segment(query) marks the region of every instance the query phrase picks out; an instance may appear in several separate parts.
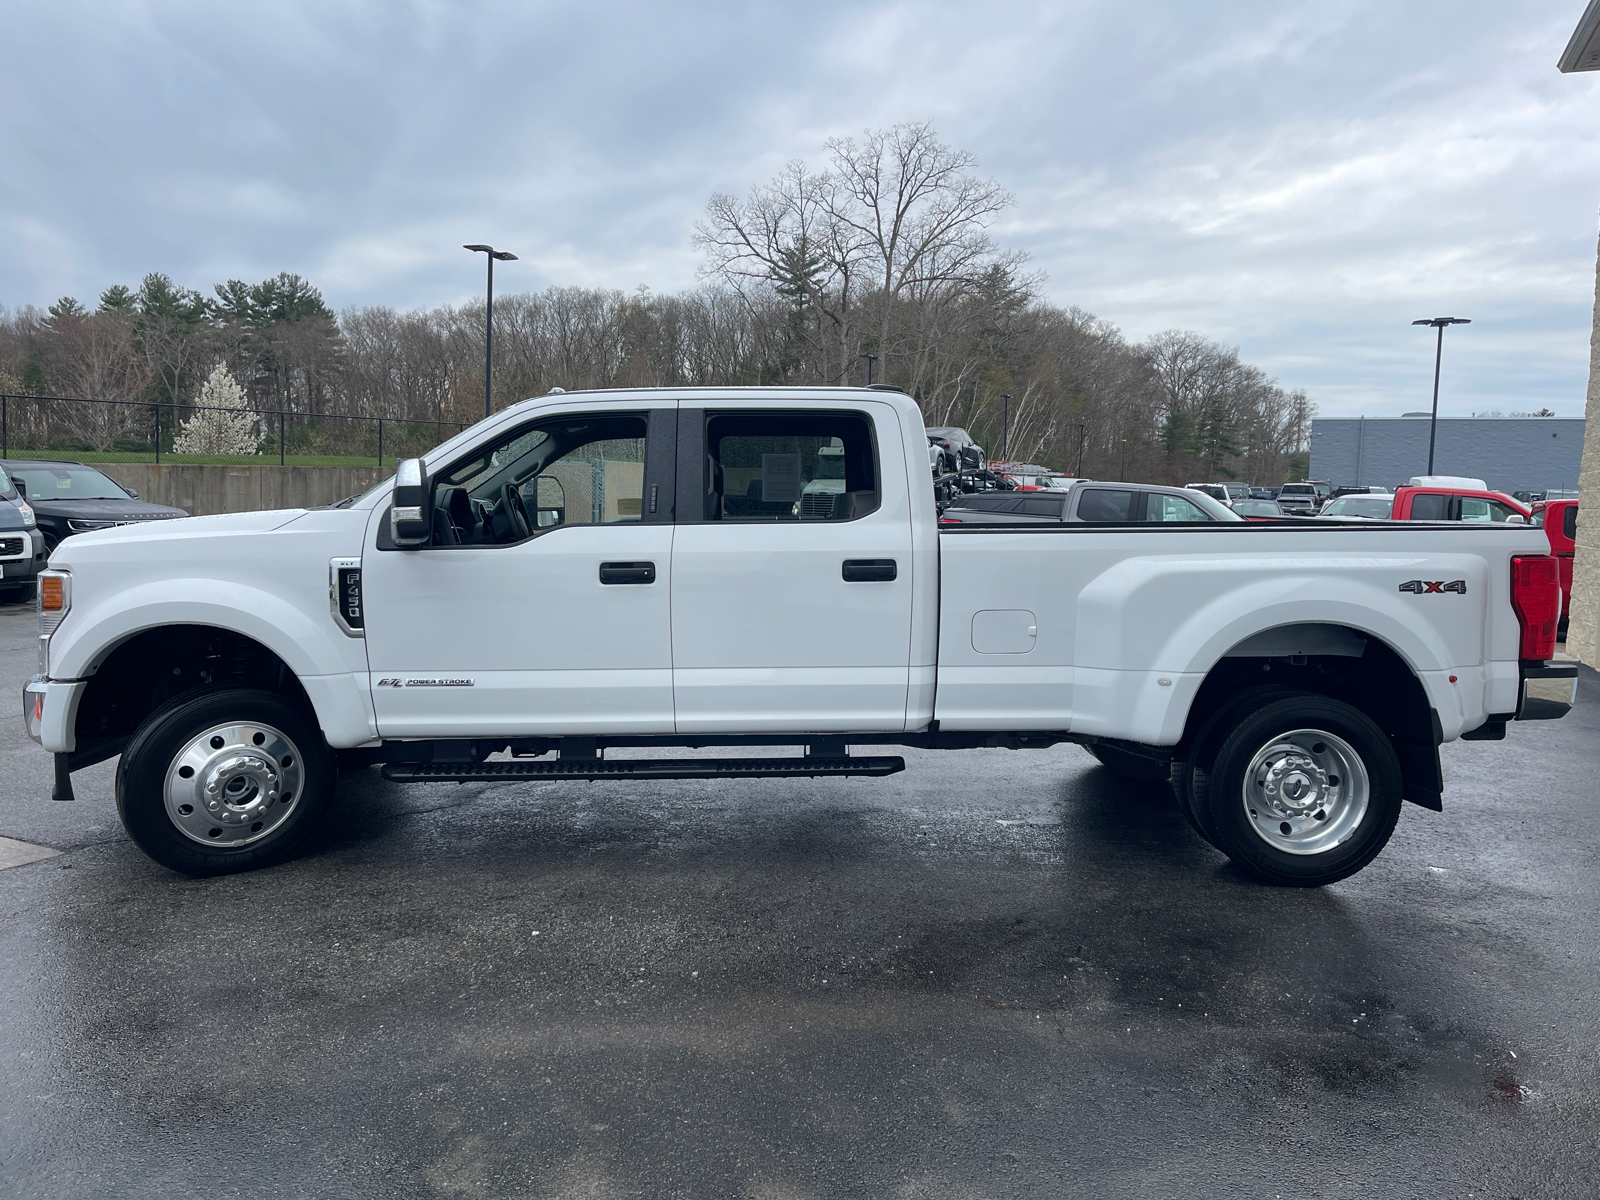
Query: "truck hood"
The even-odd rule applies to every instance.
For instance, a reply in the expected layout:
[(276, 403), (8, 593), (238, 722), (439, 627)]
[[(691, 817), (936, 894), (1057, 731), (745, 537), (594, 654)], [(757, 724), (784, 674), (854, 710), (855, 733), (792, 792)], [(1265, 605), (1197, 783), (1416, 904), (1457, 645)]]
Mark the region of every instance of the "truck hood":
[(294, 509), (147, 521), (77, 534), (62, 541), (52, 556), (52, 565), (61, 565), (76, 558), (92, 556), (97, 548), (107, 546), (126, 547), (132, 543), (156, 543), (198, 537), (209, 537), (224, 534), (249, 534), (276, 530), (303, 516), (307, 510)]

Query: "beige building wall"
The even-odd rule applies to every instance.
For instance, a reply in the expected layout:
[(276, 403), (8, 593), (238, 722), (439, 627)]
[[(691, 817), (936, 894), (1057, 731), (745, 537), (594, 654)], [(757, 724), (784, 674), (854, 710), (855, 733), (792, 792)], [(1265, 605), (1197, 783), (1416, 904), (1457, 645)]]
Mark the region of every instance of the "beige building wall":
[(1591, 360), (1586, 405), (1585, 439), (1580, 478), (1580, 489), (1584, 501), (1579, 514), (1572, 600), (1566, 650), (1588, 665), (1600, 668), (1600, 249), (1597, 249), (1596, 299), (1591, 340)]

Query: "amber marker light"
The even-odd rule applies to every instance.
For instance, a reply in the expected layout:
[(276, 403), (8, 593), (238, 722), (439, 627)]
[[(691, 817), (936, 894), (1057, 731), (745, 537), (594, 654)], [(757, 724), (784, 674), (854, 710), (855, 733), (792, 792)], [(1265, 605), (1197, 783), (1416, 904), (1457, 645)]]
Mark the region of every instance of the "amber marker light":
[(45, 576), (39, 580), (40, 609), (46, 612), (61, 612), (66, 608), (64, 580), (59, 576)]

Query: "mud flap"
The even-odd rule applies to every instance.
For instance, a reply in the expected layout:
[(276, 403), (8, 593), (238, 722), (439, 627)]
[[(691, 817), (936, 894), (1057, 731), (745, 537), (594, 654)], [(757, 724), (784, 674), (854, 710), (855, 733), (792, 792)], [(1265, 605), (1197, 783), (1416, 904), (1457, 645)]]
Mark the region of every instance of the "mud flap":
[(1443, 787), (1442, 772), (1437, 745), (1418, 739), (1390, 737), (1400, 765), (1404, 799), (1432, 811), (1442, 812), (1442, 795)]

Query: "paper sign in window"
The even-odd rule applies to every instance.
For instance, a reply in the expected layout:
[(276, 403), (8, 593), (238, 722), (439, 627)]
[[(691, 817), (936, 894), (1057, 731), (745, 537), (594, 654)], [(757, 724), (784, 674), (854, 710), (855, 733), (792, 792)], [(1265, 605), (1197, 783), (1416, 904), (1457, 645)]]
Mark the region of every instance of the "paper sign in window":
[(797, 454), (762, 454), (762, 500), (768, 503), (791, 503), (800, 501), (802, 488), (801, 467), (801, 456)]

